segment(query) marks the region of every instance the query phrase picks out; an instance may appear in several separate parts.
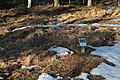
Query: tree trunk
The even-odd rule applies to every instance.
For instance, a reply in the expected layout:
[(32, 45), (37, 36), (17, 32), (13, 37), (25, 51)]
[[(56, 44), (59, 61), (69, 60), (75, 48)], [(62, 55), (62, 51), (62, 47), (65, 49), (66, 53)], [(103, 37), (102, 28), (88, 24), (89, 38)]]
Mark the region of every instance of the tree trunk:
[(28, 0), (28, 4), (27, 8), (31, 8), (31, 0)]
[(86, 5), (91, 6), (92, 6), (92, 0), (88, 0), (88, 4)]
[(120, 6), (120, 0), (118, 0), (118, 6)]
[(69, 0), (69, 4), (71, 4), (71, 0)]
[(60, 5), (59, 0), (54, 0), (54, 7), (59, 7)]
[(83, 0), (83, 4), (85, 4), (85, 0)]

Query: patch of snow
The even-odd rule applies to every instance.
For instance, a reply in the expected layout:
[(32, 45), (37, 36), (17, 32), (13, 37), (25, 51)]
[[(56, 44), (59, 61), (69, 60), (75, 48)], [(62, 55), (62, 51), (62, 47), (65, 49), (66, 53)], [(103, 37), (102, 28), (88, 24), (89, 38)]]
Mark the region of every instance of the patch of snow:
[(53, 25), (41, 25), (35, 26), (40, 28), (43, 27), (49, 27), (47, 28), (52, 27), (60, 27), (60, 26), (73, 27), (78, 26), (82, 28), (85, 27), (86, 27), (90, 24), (57, 24)]
[(114, 64), (115, 64), (115, 66), (111, 66), (105, 63), (101, 63), (97, 68), (93, 69), (90, 73), (93, 75), (99, 75), (103, 76), (106, 80), (120, 80), (120, 43), (118, 43), (113, 46), (107, 46), (96, 48), (96, 51), (94, 51), (90, 54), (100, 56), (107, 60), (108, 61)]
[(87, 73), (80, 73), (82, 74), (74, 78), (77, 79), (90, 80), (88, 78), (89, 74)]
[(120, 24), (104, 24), (94, 23), (90, 25), (95, 26), (105, 26), (116, 27), (120, 27)]
[(21, 66), (21, 69), (26, 69), (30, 70), (34, 68), (40, 66), (38, 65), (35, 65), (27, 67), (25, 66)]
[(112, 29), (117, 31), (118, 29), (115, 27)]
[(112, 9), (116, 8), (112, 5), (108, 5), (104, 7), (106, 8), (104, 9)]
[(94, 23), (90, 25), (94, 26), (101, 26), (101, 24), (96, 23)]
[(4, 73), (5, 77), (6, 76), (10, 75), (10, 73)]
[(61, 18), (57, 18), (57, 21), (63, 21), (65, 19)]
[(56, 47), (52, 47), (48, 49), (48, 51), (52, 51), (58, 53), (55, 55), (59, 56), (68, 55), (70, 52), (70, 54), (74, 53), (67, 48), (63, 47), (58, 47), (54, 46)]
[(95, 23), (91, 24), (61, 24), (49, 25), (41, 25), (35, 26), (40, 28), (43, 27), (49, 27), (47, 28), (52, 27), (58, 27), (63, 26), (70, 27), (74, 27), (78, 26), (82, 28), (89, 26), (98, 26), (96, 27), (101, 26), (106, 26), (115, 27), (119, 27), (120, 25), (120, 24), (104, 24)]
[(113, 29), (115, 32), (120, 33), (118, 29), (119, 28), (114, 27)]
[(104, 80), (120, 80), (120, 67), (116, 66), (111, 66), (107, 64), (102, 62), (98, 67), (93, 69), (94, 70), (91, 70), (90, 74), (95, 75), (100, 75), (106, 79)]
[(28, 28), (33, 28), (33, 26), (25, 26)]
[(68, 77), (68, 79), (71, 79), (71, 77)]
[(17, 28), (11, 31), (14, 31), (12, 32), (16, 31), (26, 29), (28, 27), (20, 27), (22, 28)]
[(63, 77), (59, 76), (57, 76), (57, 79), (59, 80), (63, 80)]
[(11, 31), (15, 32), (14, 31), (22, 30), (28, 28), (32, 28), (34, 26), (27, 26), (25, 27), (17, 28)]
[(115, 19), (110, 19), (113, 21), (120, 21), (120, 18), (113, 18)]
[(96, 48), (96, 51), (93, 51), (91, 54), (100, 56), (107, 60), (107, 61), (111, 62), (117, 66), (120, 66), (120, 43), (118, 43), (113, 46), (107, 46)]
[(0, 76), (0, 80), (3, 80), (5, 78), (1, 77)]
[(69, 26), (78, 26), (84, 28), (82, 27), (86, 27), (90, 24), (66, 24)]
[[(104, 26), (115, 27), (120, 27), (120, 24), (103, 24), (96, 23), (92, 24), (62, 24), (48, 25), (38, 25), (33, 28), (40, 28), (46, 29), (51, 27), (54, 28), (58, 28), (58, 29), (62, 26), (70, 27), (74, 27), (78, 26), (82, 28), (89, 26), (98, 26), (96, 27), (100, 26)], [(15, 32), (14, 31), (22, 30), (28, 28), (32, 28), (34, 27), (32, 26), (27, 26), (25, 27), (17, 28), (11, 31)]]
[(57, 79), (46, 73), (42, 73), (37, 80), (57, 80)]

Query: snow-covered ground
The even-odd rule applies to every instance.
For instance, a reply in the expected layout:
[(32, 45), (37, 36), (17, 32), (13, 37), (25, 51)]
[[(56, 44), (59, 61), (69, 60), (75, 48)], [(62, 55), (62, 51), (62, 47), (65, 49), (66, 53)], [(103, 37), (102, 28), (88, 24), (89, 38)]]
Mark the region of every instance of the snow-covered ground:
[(120, 21), (120, 18), (114, 18), (116, 19), (112, 19), (112, 21)]
[(99, 67), (92, 69), (94, 70), (91, 70), (90, 74), (95, 75), (100, 75), (106, 79), (104, 80), (120, 80), (120, 43), (119, 43), (115, 44), (115, 45), (110, 47), (110, 46), (99, 47), (95, 48), (97, 49), (90, 54), (100, 56), (102, 57), (108, 61), (114, 64), (116, 65), (114, 66), (112, 66), (107, 64), (103, 62), (99, 65), (97, 66)]
[[(115, 27), (120, 27), (120, 24), (104, 24), (94, 23), (92, 24), (62, 24), (48, 25), (41, 25), (33, 26), (29, 26), (13, 29), (15, 30), (11, 30), (14, 32), (15, 31), (23, 30), (29, 28), (41, 28), (45, 29), (50, 28), (50, 27), (59, 29), (61, 26), (71, 27), (75, 27), (78, 26), (82, 28), (89, 26), (95, 26), (99, 27), (102, 26)], [(120, 19), (114, 19), (112, 20), (116, 21), (120, 20)]]
[(79, 79), (86, 80), (90, 80), (88, 78), (89, 74), (87, 73), (80, 73), (82, 74), (78, 76), (73, 79), (73, 80), (76, 79), (74, 80), (78, 79), (79, 80)]
[(57, 79), (46, 73), (42, 73), (37, 80), (57, 80)]
[(75, 52), (68, 50), (70, 49), (63, 47), (59, 47), (56, 46), (49, 48), (48, 51), (52, 51), (58, 53), (55, 55), (59, 56), (62, 56), (74, 53)]
[[(58, 76), (59, 77), (55, 78), (50, 75), (46, 73), (42, 73), (37, 80), (63, 80), (62, 77)], [(70, 80), (77, 80), (75, 79), (79, 80), (78, 79), (86, 80), (90, 80), (88, 78), (89, 74), (87, 73), (80, 73), (82, 74), (74, 78), (70, 78)]]
[[(94, 55), (101, 56), (101, 57), (114, 64), (116, 66), (112, 66), (103, 62), (99, 65), (98, 66), (97, 68), (93, 68), (90, 73), (92, 75), (100, 75), (104, 78), (106, 79), (104, 80), (120, 80), (120, 43), (115, 44), (114, 46), (110, 46), (96, 47), (88, 46), (93, 48), (97, 49), (90, 54)], [(40, 75), (38, 79), (39, 80), (58, 80), (58, 79), (53, 77), (46, 73), (44, 73)], [(52, 47), (48, 50), (54, 51), (58, 53), (59, 53), (63, 52), (62, 53), (67, 51), (69, 52), (70, 50), (66, 48), (62, 47)], [(80, 73), (82, 74), (76, 77), (72, 78), (71, 79), (71, 80), (78, 79), (89, 80), (88, 78), (89, 74), (87, 73)]]

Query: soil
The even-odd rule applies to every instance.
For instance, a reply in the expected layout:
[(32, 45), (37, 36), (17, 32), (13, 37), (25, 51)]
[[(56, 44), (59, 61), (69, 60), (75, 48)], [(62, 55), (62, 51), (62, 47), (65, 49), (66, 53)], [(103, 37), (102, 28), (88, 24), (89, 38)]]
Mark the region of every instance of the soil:
[[(87, 44), (87, 45), (96, 46), (111, 46), (115, 44), (116, 42), (120, 40), (119, 36), (120, 34), (115, 31), (112, 27), (102, 26), (98, 28), (99, 27), (94, 27), (90, 26), (83, 28), (77, 27), (79, 26), (71, 27), (66, 27), (66, 26), (58, 28), (50, 28), (46, 29), (36, 28), (30, 28), (14, 32), (10, 31), (18, 27), (31, 26), (43, 25), (52, 24), (65, 23), (63, 24), (74, 23), (113, 23), (120, 24), (120, 22), (118, 21), (112, 21), (108, 19), (113, 18), (119, 18), (120, 16), (120, 8), (118, 7), (117, 7), (113, 10), (106, 10), (102, 7), (95, 7), (73, 6), (68, 6), (70, 5), (59, 7), (61, 8), (54, 8), (50, 5), (44, 6), (35, 6), (31, 8), (33, 9), (25, 9), (23, 5), (22, 5), (18, 8), (14, 8), (2, 10), (0, 10), (0, 64), (0, 76), (4, 78), (4, 80), (37, 80), (40, 74), (41, 74), (45, 72), (55, 77), (58, 75), (62, 76), (64, 79), (62, 80), (68, 80), (68, 77), (75, 77), (81, 74), (81, 72), (85, 72), (90, 73), (91, 70), (96, 67), (102, 62), (106, 61), (100, 57), (94, 56), (90, 54), (94, 49), (90, 48), (91, 47), (86, 47), (86, 51), (85, 54), (81, 53), (81, 48), (79, 45), (79, 41), (78, 43), (79, 38), (86, 38)], [(73, 51), (74, 53), (70, 55), (60, 57), (56, 57), (54, 52), (47, 51), (49, 50), (48, 49), (53, 46), (58, 46), (65, 47)], [(32, 69), (33, 70), (21, 69), (21, 66), (30, 66), (33, 65), (38, 65), (40, 66)], [(100, 76), (96, 76), (90, 75), (89, 78), (91, 80), (101, 80), (104, 79)], [(57, 21), (58, 18), (63, 18), (63, 21)], [(4, 73), (10, 73), (8, 76), (4, 75)], [(119, 27), (118, 30), (120, 30)], [(107, 19), (102, 19), (105, 18)]]

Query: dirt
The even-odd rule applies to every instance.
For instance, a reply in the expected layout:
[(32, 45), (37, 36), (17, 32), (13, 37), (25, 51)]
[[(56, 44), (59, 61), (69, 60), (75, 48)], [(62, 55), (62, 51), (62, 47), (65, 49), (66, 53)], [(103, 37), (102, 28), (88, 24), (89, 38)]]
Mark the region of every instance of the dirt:
[[(111, 11), (106, 10), (102, 8), (94, 7), (87, 8), (89, 7), (64, 6), (59, 8), (54, 8), (50, 5), (48, 6), (43, 6), (45, 7), (39, 6), (35, 6), (31, 9), (23, 9), (24, 7), (8, 9), (9, 10), (0, 10), (0, 18), (1, 16), (0, 25), (0, 58), (0, 76), (4, 77), (5, 80), (37, 80), (37, 79), (41, 73), (45, 72), (55, 77), (58, 75), (62, 76), (64, 79), (62, 80), (68, 80), (68, 77), (75, 77), (81, 74), (81, 72), (85, 72), (90, 73), (91, 70), (99, 65), (102, 61), (105, 62), (101, 57), (94, 56), (90, 54), (94, 49), (87, 47), (86, 46), (86, 50), (85, 54), (81, 53), (81, 48), (79, 45), (79, 41), (78, 43), (79, 38), (86, 38), (87, 43), (88, 45), (97, 46), (107, 46), (105, 45), (111, 46), (115, 44), (116, 42), (120, 40), (119, 35), (118, 33), (114, 31), (112, 27), (108, 27), (102, 26), (98, 28), (99, 27), (95, 27), (89, 26), (84, 28), (76, 27), (78, 26), (72, 27), (66, 27), (66, 26), (58, 28), (50, 28), (46, 29), (36, 28), (30, 28), (18, 31), (12, 32), (10, 31), (18, 27), (31, 26), (35, 26), (39, 25), (65, 23), (63, 24), (72, 23), (111, 23), (111, 22), (119, 24), (119, 21), (114, 22), (110, 20), (109, 19), (109, 18), (113, 18), (120, 17), (119, 12), (119, 8), (117, 8)], [(48, 49), (53, 46), (59, 46), (68, 48), (74, 52), (74, 54), (60, 57), (56, 57), (54, 52), (52, 52), (48, 51)], [(31, 70), (23, 69), (21, 69), (21, 66), (30, 66), (33, 65), (39, 65), (39, 67), (37, 67)], [(96, 76), (90, 75), (89, 78), (91, 80), (101, 80), (104, 79), (100, 76)], [(61, 21), (57, 21), (57, 18), (62, 18), (65, 20)], [(4, 73), (11, 73), (5, 77)], [(104, 20), (103, 18), (108, 18), (108, 20)]]

